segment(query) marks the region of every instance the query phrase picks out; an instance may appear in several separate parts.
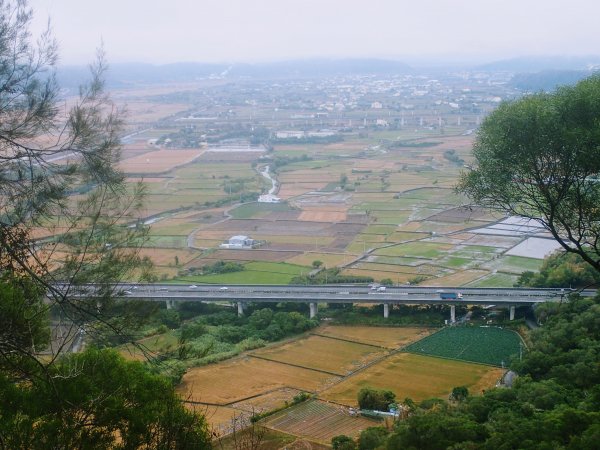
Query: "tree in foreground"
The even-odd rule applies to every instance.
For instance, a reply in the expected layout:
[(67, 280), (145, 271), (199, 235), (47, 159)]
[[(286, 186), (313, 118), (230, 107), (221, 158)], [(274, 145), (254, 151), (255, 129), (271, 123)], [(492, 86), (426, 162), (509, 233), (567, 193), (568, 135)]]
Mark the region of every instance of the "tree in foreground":
[[(121, 280), (147, 276), (148, 263), (140, 258), (138, 250), (148, 231), (137, 221), (144, 189), (128, 187), (118, 167), (122, 126), (121, 115), (104, 92), (103, 75), (106, 68), (102, 53), (91, 69), (91, 80), (74, 99), (63, 99), (54, 75), (58, 49), (49, 29), (36, 41), (28, 30), (33, 15), (25, 0), (0, 1), (0, 449), (62, 448), (207, 448), (205, 420), (185, 410), (171, 387), (136, 364), (127, 363), (110, 352), (89, 350), (80, 355), (65, 356), (82, 335), (119, 334), (135, 319), (130, 305), (119, 305), (119, 314), (112, 314)], [(48, 324), (50, 313), (62, 320), (62, 331), (69, 339), (51, 339)]]
[(517, 101), (504, 103), (486, 118), (479, 131), (474, 147), (475, 164), (472, 170), (462, 175), (457, 190), (468, 195), (476, 204), (500, 210), (522, 218), (539, 220), (567, 252), (576, 254), (600, 272), (600, 160), (600, 76), (593, 76), (573, 86), (562, 87), (553, 93), (541, 93), (525, 97)]
[(346, 435), (336, 435), (331, 440), (331, 445), (333, 450), (356, 450), (356, 444), (354, 440), (350, 437)]

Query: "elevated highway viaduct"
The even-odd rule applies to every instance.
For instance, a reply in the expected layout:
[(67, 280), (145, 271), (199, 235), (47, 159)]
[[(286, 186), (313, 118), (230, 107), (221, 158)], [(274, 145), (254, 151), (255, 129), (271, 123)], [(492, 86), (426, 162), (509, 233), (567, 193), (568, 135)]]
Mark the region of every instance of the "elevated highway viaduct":
[[(515, 307), (545, 302), (558, 302), (566, 300), (567, 295), (575, 291), (568, 288), (541, 289), (537, 288), (487, 288), (402, 286), (398, 287), (374, 288), (366, 286), (348, 285), (319, 285), (315, 286), (293, 285), (231, 285), (133, 284), (123, 283), (118, 291), (122, 298), (166, 302), (168, 308), (172, 308), (177, 302), (221, 302), (225, 301), (237, 303), (238, 313), (243, 315), (245, 303), (254, 302), (293, 302), (308, 303), (310, 307), (310, 316), (314, 317), (317, 312), (318, 303), (363, 303), (382, 304), (384, 308), (384, 318), (389, 316), (389, 305), (398, 304), (442, 304), (451, 306), (451, 322), (455, 322), (455, 308), (456, 304), (506, 306), (510, 312), (510, 320), (514, 319)], [(592, 296), (596, 294), (596, 290), (576, 291), (582, 296)]]

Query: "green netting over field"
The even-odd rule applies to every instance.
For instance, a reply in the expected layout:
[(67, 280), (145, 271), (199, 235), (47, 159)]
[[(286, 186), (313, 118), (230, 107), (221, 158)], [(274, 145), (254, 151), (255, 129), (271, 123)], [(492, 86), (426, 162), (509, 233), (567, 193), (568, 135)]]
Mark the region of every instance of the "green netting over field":
[(443, 357), (461, 360), (502, 366), (506, 366), (512, 357), (519, 354), (521, 340), (517, 333), (512, 331), (494, 327), (447, 327), (406, 347), (406, 350), (412, 353)]

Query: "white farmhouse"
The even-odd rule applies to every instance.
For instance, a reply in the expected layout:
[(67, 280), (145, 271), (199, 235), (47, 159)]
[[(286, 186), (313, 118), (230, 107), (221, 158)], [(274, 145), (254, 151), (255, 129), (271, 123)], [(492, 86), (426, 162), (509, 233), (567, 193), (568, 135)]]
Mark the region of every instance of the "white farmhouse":
[(231, 237), (228, 241), (221, 244), (220, 247), (222, 248), (237, 249), (252, 248), (255, 242), (255, 240), (248, 237), (244, 235), (237, 235)]

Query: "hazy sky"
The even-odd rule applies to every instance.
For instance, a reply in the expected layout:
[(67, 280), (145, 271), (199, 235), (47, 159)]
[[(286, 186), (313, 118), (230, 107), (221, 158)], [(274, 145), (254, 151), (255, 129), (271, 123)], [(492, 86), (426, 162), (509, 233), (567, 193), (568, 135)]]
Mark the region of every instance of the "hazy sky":
[(110, 62), (141, 62), (164, 63), (183, 61), (215, 62), (258, 61), (321, 57), (380, 57), (411, 60), (418, 58), (436, 58), (485, 61), (522, 55), (600, 55), (600, 0), (212, 0), (29, 0), (35, 11), (34, 31), (40, 31), (50, 16), (60, 47), (62, 64), (87, 63), (92, 59), (96, 48), (103, 39)]

